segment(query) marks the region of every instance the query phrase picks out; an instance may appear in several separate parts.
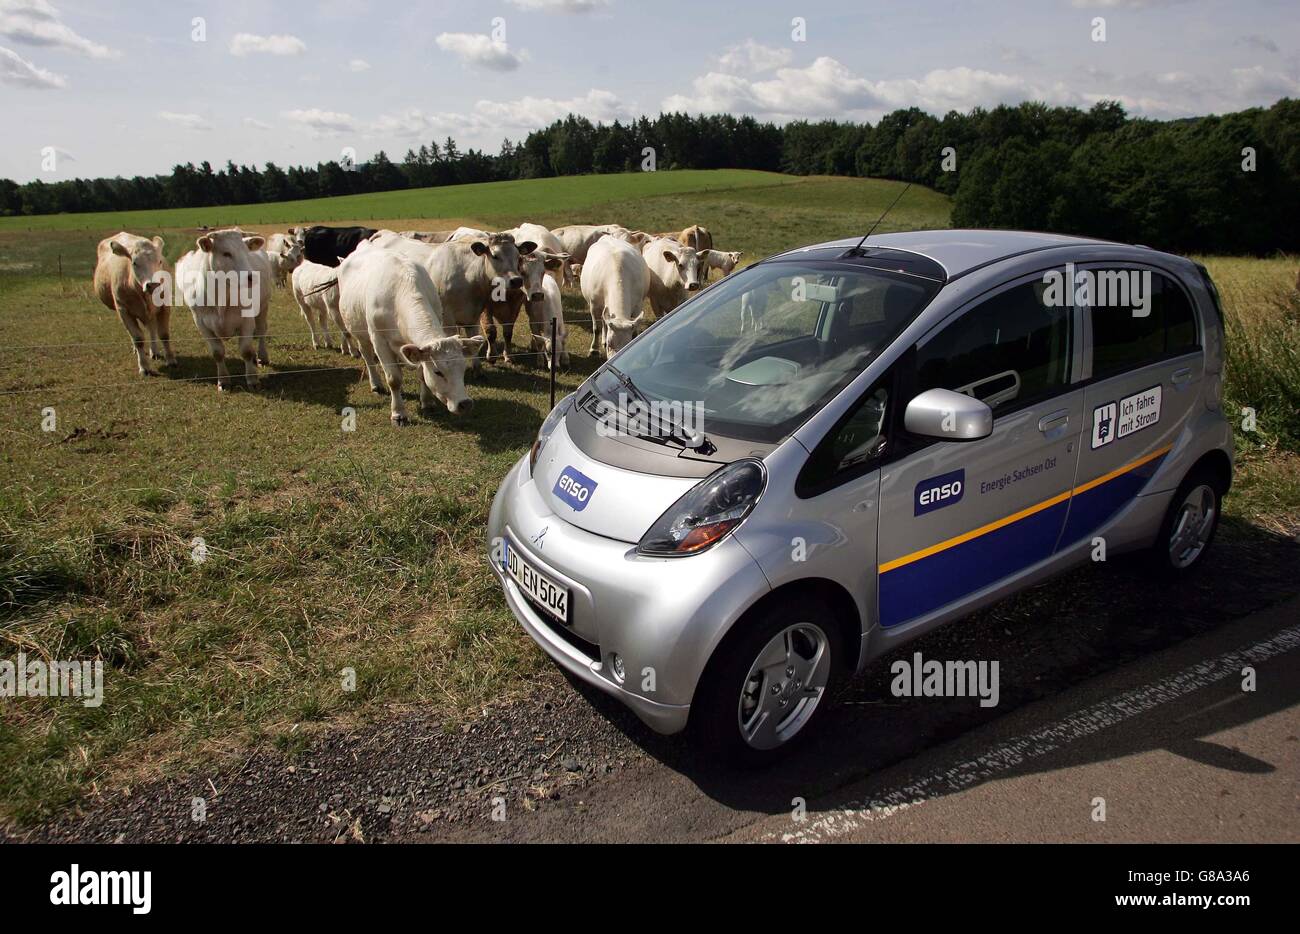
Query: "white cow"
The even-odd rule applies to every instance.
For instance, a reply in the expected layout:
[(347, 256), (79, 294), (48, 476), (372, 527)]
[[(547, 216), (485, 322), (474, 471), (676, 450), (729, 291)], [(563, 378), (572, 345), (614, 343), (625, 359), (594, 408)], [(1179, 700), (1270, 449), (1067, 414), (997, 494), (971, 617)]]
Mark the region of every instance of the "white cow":
[(572, 271), (572, 266), (584, 264), (588, 249), (603, 236), (618, 236), (624, 240), (630, 231), (618, 224), (604, 224), (602, 225), (570, 225), (553, 229), (552, 233), (558, 240), (562, 251), (569, 253), (570, 260), (564, 276), (565, 283), (576, 282), (576, 277)]
[(296, 267), (303, 261), (303, 249), (295, 234), (274, 233), (266, 239), (265, 251), (270, 258), (276, 283), (282, 287), (286, 286), (288, 278)]
[(553, 270), (562, 283), (567, 281), (567, 252), (558, 238), (547, 228), (541, 225), (533, 223), (525, 223), (504, 232), (514, 237), (516, 243), (531, 241), (537, 244), (538, 249), (553, 255), (565, 254), (566, 262), (553, 266), (548, 264), (547, 268)]
[(160, 236), (149, 239), (125, 232), (121, 232), (98, 243), (93, 285), (97, 296), (108, 308), (115, 310), (131, 338), (136, 352), (138, 371), (141, 376), (156, 375), (146, 355), (146, 331), (151, 345), (151, 355), (154, 360), (165, 359), (170, 366), (176, 362), (170, 340), (170, 302), (154, 301), (159, 282), (158, 274), (167, 272), (163, 251), (164, 243)]
[(701, 253), (701, 281), (707, 283), (711, 269), (718, 269), (722, 271), (722, 278), (732, 274), (744, 251), (721, 251), (709, 249)]
[(475, 355), (482, 345), (483, 337), (459, 338), (453, 328), (444, 327), (439, 296), (426, 269), (420, 262), (393, 250), (367, 249), (355, 251), (338, 266), (340, 308), (344, 325), (359, 343), (372, 390), (381, 395), (385, 390), (378, 380), (378, 370), (382, 365), (391, 402), (391, 421), (397, 426), (408, 424), (401, 390), (403, 365), (420, 367), (419, 394), (422, 414), (427, 416), (436, 411), (435, 400), (443, 403), (451, 414), (464, 414), (473, 407), (465, 388), (466, 354)]
[(192, 313), (198, 330), (207, 343), (217, 366), (217, 384), (219, 391), (228, 389), (229, 375), (225, 362), (225, 340), (238, 336), (240, 354), (245, 362), (245, 381), (250, 390), (258, 385), (257, 358), (255, 347), (259, 318), (264, 318), (260, 293), (270, 287), (269, 280), (263, 283), (257, 273), (260, 267), (249, 247), (260, 248), (264, 242), (260, 236), (246, 237), (240, 230), (220, 230), (199, 237), (196, 242), (198, 249), (186, 253), (176, 264), (176, 290)]
[(475, 228), (465, 226), (461, 226), (452, 231), (447, 241), (453, 241), (479, 239), (486, 239), (490, 234), (490, 232)]
[[(558, 356), (555, 362), (557, 368), (569, 366), (570, 356), (567, 350), (567, 332), (563, 312), (562, 298), (559, 286), (552, 277), (546, 276), (543, 280), (543, 288), (544, 296), (537, 319), (543, 336), (543, 346), (548, 366), (552, 355), (558, 348)], [(555, 322), (556, 336), (553, 346), (551, 335), (552, 320)], [(534, 303), (530, 302), (529, 309), (530, 320), (534, 319)]]
[(311, 332), (313, 348), (319, 349), (323, 346), (332, 349), (333, 345), (328, 324), (331, 319), (340, 330), (340, 351), (360, 358), (360, 351), (342, 323), (336, 269), (304, 260), (292, 273), (292, 291), (296, 302)]
[(495, 325), (500, 325), (503, 336), (502, 356), (505, 363), (511, 363), (510, 352), (513, 342), (513, 330), (520, 311), (526, 309), (530, 328), (530, 350), (537, 356), (549, 355), (549, 323), (543, 320), (545, 295), (544, 284), (553, 281), (545, 272), (561, 269), (568, 255), (563, 253), (554, 253), (539, 248), (520, 256), (519, 269), (523, 282), (521, 289), (507, 289), (503, 298), (490, 297), (480, 322), (488, 336), (487, 360), (492, 361), (496, 356)]
[(255, 330), (255, 335), (258, 341), (258, 364), (270, 365), (266, 336), (269, 324), (269, 309), (275, 269), (274, 262), (264, 248), (256, 246), (257, 242), (265, 243), (264, 238), (245, 236), (244, 240), (249, 250), (257, 285), (256, 296), (258, 307)]
[(684, 301), (688, 293), (701, 289), (701, 264), (699, 254), (692, 248), (666, 238), (657, 238), (642, 246), (641, 254), (650, 273), (650, 282), (647, 296), (656, 318), (671, 311)]
[(635, 335), (642, 316), (642, 305), (650, 285), (650, 273), (640, 252), (630, 244), (616, 238), (606, 236), (599, 239), (588, 248), (582, 271), (581, 290), (592, 317), (593, 340), (589, 353), (592, 357), (599, 354), (602, 341), (607, 354), (612, 354), (630, 342)]
[[(465, 335), (479, 334), (481, 312), (494, 297), (504, 300), (506, 291), (522, 289), (524, 281), (519, 269), (519, 257), (533, 252), (535, 245), (531, 240), (518, 244), (507, 234), (489, 234), (486, 238), (454, 240), (439, 244), (428, 244), (404, 238), (392, 231), (381, 230), (369, 238), (374, 247), (400, 253), (421, 263), (429, 273), (437, 290), (447, 324), (459, 327)], [(480, 369), (480, 362), (476, 356), (471, 365), (476, 374)]]

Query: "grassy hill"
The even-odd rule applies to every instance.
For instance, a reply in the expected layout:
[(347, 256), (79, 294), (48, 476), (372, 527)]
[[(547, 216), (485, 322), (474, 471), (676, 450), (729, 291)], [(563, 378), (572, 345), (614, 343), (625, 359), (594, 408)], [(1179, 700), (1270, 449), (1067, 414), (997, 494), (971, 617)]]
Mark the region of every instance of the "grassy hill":
[(263, 204), (0, 218), (0, 230), (97, 229), (107, 228), (216, 226), (409, 218), (459, 217), (477, 214), (520, 214), (579, 209), (603, 202), (676, 193), (775, 186), (791, 183), (794, 179), (779, 174), (745, 170), (684, 170), (646, 173), (562, 177), (405, 190)]

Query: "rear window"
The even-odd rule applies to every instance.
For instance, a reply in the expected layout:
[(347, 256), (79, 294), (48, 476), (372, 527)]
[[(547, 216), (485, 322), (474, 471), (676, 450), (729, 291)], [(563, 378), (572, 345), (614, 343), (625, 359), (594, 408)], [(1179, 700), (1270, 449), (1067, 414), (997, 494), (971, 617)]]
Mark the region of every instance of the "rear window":
[[(1117, 301), (1092, 309), (1093, 361), (1093, 377), (1101, 377), (1147, 365), (1165, 358), (1191, 352), (1199, 345), (1193, 308), (1183, 289), (1169, 277), (1153, 270), (1139, 270), (1150, 275), (1150, 285), (1125, 301)], [(1116, 272), (1126, 276), (1136, 270), (1097, 270), (1098, 276)]]

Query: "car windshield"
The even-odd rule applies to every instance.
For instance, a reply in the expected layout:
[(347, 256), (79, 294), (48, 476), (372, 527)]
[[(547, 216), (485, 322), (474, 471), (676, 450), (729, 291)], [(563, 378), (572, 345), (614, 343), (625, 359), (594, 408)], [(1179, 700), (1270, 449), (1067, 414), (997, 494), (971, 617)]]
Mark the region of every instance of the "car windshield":
[[(703, 432), (772, 444), (782, 439), (849, 383), (931, 300), (940, 286), (931, 280), (847, 264), (779, 261), (761, 264), (730, 276), (658, 323), (615, 358), (614, 364), (648, 402), (688, 406), (699, 413)], [(621, 386), (617, 378), (596, 378), (596, 391), (613, 398)]]

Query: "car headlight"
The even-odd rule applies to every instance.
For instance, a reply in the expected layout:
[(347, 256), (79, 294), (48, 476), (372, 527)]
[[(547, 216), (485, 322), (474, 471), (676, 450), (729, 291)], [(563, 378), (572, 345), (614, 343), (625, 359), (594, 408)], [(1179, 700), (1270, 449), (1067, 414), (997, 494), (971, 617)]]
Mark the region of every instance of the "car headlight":
[(558, 402), (543, 422), (530, 451), (530, 475), (542, 450), (572, 404), (573, 395), (571, 394)]
[(686, 493), (653, 524), (638, 543), (637, 552), (643, 555), (660, 557), (696, 554), (714, 545), (740, 524), (752, 510), (765, 485), (766, 474), (761, 462), (755, 459), (744, 459), (732, 463), (706, 478)]

